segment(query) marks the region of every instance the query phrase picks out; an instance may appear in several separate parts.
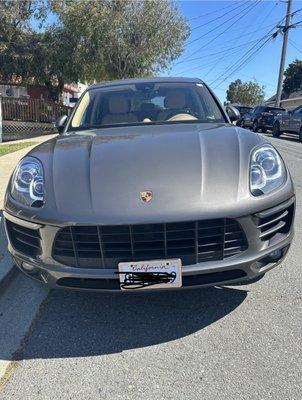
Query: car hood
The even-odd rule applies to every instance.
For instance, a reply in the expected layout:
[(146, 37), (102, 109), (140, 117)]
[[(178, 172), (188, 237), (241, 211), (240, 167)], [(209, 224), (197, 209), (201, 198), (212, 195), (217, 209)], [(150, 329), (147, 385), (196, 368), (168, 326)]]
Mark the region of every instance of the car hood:
[[(60, 136), (38, 146), (29, 153), (43, 162), (46, 190), (46, 204), (40, 209), (35, 209), (33, 219), (41, 219), (56, 223), (84, 223), (115, 224), (170, 221), (244, 215), (248, 213), (249, 208), (257, 207), (259, 200), (252, 197), (249, 191), (249, 162), (252, 149), (264, 141), (260, 136), (230, 124), (192, 124), (158, 125), (110, 128)], [(152, 191), (153, 199), (148, 204), (141, 201), (140, 193), (144, 191)], [(27, 210), (23, 207), (22, 212), (25, 218), (33, 214), (33, 209)]]

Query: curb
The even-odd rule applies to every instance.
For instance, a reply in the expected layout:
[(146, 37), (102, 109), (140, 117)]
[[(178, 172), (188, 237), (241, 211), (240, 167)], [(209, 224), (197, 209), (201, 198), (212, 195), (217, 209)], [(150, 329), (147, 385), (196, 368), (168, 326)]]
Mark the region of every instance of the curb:
[(0, 210), (0, 296), (1, 293), (13, 278), (18, 270), (14, 263), (13, 259), (10, 255), (7, 249), (7, 241), (3, 221), (2, 214), (2, 210)]

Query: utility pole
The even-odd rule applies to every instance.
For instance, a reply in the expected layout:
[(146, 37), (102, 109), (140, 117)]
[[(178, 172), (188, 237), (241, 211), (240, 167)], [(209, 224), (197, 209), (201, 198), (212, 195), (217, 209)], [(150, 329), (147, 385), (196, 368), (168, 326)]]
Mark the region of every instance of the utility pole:
[(286, 26), (282, 27), (283, 33), (283, 42), (281, 56), (279, 74), (277, 91), (276, 96), (275, 106), (280, 108), (281, 93), (282, 95), (283, 78), (284, 70), (286, 54), (287, 49), (288, 39), (289, 30), (291, 26), (291, 14), (292, 0), (287, 0), (287, 11), (285, 25)]

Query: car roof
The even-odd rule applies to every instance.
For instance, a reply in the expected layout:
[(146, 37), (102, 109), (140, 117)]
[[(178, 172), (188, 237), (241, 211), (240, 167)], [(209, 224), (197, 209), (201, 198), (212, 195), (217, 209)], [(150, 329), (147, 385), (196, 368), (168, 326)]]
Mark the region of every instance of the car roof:
[(90, 86), (89, 86), (88, 90), (99, 88), (114, 86), (125, 85), (131, 85), (141, 83), (196, 83), (203, 83), (203, 81), (198, 78), (173, 77), (155, 77), (153, 78), (144, 78), (130, 79), (126, 79), (111, 81), (105, 81), (100, 83), (96, 83)]

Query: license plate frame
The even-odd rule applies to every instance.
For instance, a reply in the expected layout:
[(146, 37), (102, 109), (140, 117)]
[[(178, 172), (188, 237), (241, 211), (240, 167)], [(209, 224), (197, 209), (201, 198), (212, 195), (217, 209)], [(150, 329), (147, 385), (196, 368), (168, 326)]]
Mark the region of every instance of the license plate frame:
[(120, 286), (120, 289), (125, 291), (136, 290), (148, 290), (167, 289), (180, 288), (182, 285), (182, 264), (181, 259), (162, 259), (158, 260), (123, 262), (118, 263), (118, 270)]

